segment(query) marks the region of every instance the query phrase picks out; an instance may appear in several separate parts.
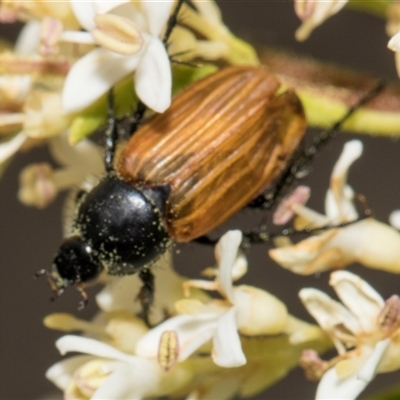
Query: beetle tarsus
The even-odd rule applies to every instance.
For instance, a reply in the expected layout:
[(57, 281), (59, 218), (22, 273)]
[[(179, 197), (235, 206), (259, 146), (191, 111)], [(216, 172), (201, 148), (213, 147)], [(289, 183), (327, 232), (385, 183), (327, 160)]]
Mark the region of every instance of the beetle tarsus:
[(149, 318), (150, 310), (153, 304), (155, 287), (154, 280), (154, 276), (152, 272), (147, 268), (143, 268), (139, 273), (139, 277), (143, 284), (137, 297), (141, 304), (142, 310), (139, 315), (144, 321), (146, 325), (150, 327), (150, 323)]
[(88, 296), (83, 286), (81, 285), (77, 285), (77, 289), (81, 295), (82, 296), (82, 300), (78, 302), (78, 311), (83, 311), (81, 310), (85, 309), (88, 304)]

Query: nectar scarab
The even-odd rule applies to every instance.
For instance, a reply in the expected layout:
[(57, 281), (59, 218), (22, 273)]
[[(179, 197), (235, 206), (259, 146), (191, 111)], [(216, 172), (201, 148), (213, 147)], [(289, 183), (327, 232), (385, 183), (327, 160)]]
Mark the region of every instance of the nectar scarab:
[[(127, 275), (137, 273), (144, 283), (138, 297), (142, 303), (144, 320), (148, 323), (148, 314), (154, 294), (154, 279), (149, 267), (166, 250), (170, 243), (197, 240), (202, 243), (214, 243), (204, 235), (224, 222), (239, 210), (249, 204), (259, 204), (261, 208), (269, 208), (274, 202), (262, 193), (281, 174), (273, 200), (279, 196), (287, 184), (293, 182), (294, 173), (308, 164), (316, 152), (296, 151), (306, 129), (306, 120), (301, 103), (293, 90), (281, 91), (279, 82), (273, 74), (261, 67), (227, 67), (192, 84), (173, 98), (171, 106), (165, 113), (154, 116), (137, 130), (115, 162), (113, 158), (117, 136), (115, 118), (110, 118), (105, 159), (107, 174), (90, 192), (79, 196), (73, 226), (73, 235), (64, 241), (50, 271), (37, 273), (47, 273), (52, 288), (58, 296), (66, 287), (76, 284), (86, 301), (83, 285), (95, 278), (103, 271), (111, 275)], [(250, 232), (246, 238), (254, 243), (269, 241), (271, 236)], [(334, 135), (332, 131), (317, 143), (319, 147)], [(346, 118), (354, 111), (355, 107), (347, 113)], [(362, 99), (360, 103), (368, 100), (370, 95)]]
[(104, 271), (111, 275), (126, 275), (138, 272), (146, 287), (150, 287), (148, 266), (163, 253), (171, 242), (186, 242), (202, 236), (221, 224), (256, 197), (278, 176), (295, 150), (305, 131), (306, 121), (300, 101), (292, 90), (277, 94), (280, 85), (276, 77), (265, 69), (256, 67), (229, 67), (196, 82), (175, 96), (169, 109), (146, 122), (136, 131), (119, 157), (108, 170), (108, 174), (90, 192), (79, 195), (74, 219), (72, 236), (64, 241), (48, 274), (55, 293), (76, 283), (83, 293), (82, 285)]

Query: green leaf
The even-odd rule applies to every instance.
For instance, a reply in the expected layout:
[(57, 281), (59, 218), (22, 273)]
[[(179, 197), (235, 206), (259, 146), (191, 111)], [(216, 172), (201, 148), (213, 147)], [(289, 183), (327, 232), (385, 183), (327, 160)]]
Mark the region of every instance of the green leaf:
[(217, 71), (219, 69), (214, 65), (210, 64), (206, 64), (196, 67), (189, 66), (181, 64), (178, 64), (173, 66), (173, 94), (175, 94), (183, 89), (192, 83), (208, 75)]

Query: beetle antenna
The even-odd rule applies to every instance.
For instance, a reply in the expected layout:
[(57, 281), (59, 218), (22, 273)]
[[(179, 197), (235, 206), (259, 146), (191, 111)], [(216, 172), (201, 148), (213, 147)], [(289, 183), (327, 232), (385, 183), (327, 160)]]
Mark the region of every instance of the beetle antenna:
[(257, 208), (265, 210), (269, 210), (275, 205), (277, 201), (292, 184), (303, 175), (316, 156), (327, 143), (336, 136), (337, 132), (341, 129), (343, 125), (358, 109), (378, 95), (384, 89), (386, 84), (384, 80), (378, 80), (374, 87), (363, 95), (356, 104), (350, 107), (342, 118), (336, 122), (328, 129), (323, 131), (315, 137), (311, 146), (306, 149), (300, 149), (293, 155), (291, 160), (280, 176), (279, 181), (270, 189), (265, 193), (254, 199), (249, 206), (253, 208)]

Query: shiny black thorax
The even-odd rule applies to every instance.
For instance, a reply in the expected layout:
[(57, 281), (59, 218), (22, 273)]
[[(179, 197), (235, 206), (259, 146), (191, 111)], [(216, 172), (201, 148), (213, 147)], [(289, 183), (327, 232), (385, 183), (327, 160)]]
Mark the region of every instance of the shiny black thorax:
[(109, 174), (94, 188), (80, 199), (74, 222), (74, 235), (64, 241), (54, 262), (53, 267), (66, 285), (93, 279), (103, 270), (112, 275), (129, 275), (139, 271), (164, 253), (170, 241), (163, 223), (163, 214), (169, 191), (169, 186), (143, 187), (139, 188), (122, 180), (114, 174)]

